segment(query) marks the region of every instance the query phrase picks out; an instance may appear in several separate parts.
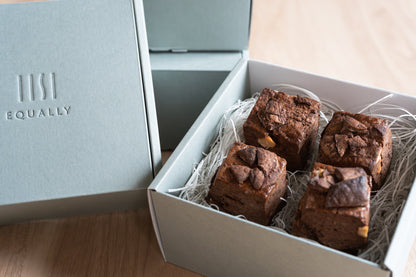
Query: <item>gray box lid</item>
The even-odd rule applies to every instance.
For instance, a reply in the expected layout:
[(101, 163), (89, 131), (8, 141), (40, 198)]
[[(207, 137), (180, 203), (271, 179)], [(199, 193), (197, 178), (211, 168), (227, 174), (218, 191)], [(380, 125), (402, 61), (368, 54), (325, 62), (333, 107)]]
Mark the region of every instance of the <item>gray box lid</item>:
[(149, 48), (156, 51), (175, 50), (200, 51), (240, 51), (248, 48), (248, 44), (251, 12), (251, 0), (177, 0), (173, 1), (159, 0), (144, 0), (144, 6), (149, 44)]
[[(0, 5), (0, 153), (0, 223), (16, 220), (2, 212), (2, 208), (37, 201), (43, 205), (49, 200), (75, 197), (124, 192), (145, 189), (153, 178), (153, 172), (160, 163), (160, 152), (146, 35), (141, 1), (127, 0), (90, 0), (86, 1), (70, 0)], [(27, 219), (23, 210), (13, 216)], [(54, 216), (54, 210), (49, 215)]]

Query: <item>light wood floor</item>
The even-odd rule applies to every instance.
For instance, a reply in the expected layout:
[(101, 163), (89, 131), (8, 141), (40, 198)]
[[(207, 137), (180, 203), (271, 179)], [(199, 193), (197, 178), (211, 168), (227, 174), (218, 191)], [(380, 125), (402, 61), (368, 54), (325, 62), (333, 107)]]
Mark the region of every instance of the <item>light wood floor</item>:
[[(249, 49), (252, 58), (329, 76), (409, 94), (416, 95), (416, 1), (412, 0), (302, 0), (254, 0), (251, 34)], [(164, 262), (156, 241), (148, 212), (143, 210), (39, 221), (0, 227), (0, 276), (199, 276), (194, 273)], [(414, 245), (408, 260), (404, 276), (416, 276), (416, 245)], [(0, 3), (9, 2), (14, 0), (1, 0)]]

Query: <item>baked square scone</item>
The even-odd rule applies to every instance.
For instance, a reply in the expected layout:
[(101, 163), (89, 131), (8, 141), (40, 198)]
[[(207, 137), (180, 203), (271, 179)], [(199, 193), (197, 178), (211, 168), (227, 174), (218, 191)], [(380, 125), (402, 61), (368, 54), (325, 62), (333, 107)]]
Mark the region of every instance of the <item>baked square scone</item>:
[(371, 177), (361, 168), (347, 168), (335, 167), (319, 163), (315, 163), (307, 189), (301, 200), (293, 222), (292, 234), (311, 239), (338, 250), (348, 251), (352, 251), (364, 248), (367, 244), (367, 238), (369, 226), (370, 212)]
[(219, 168), (212, 181), (207, 198), (207, 202), (217, 205), (221, 210), (234, 215), (243, 215), (249, 220), (265, 225), (269, 224), (279, 205), (287, 189), (286, 170), (286, 160), (267, 150), (237, 142), (233, 146), (223, 163)]
[(287, 169), (292, 171), (304, 168), (309, 157), (313, 149), (317, 134), (319, 125), (320, 109), (320, 103), (307, 97), (295, 96), (291, 96), (283, 92), (277, 92), (271, 89), (265, 88), (262, 92), (257, 101), (243, 127), (244, 131), (245, 142), (251, 145), (260, 146), (273, 152), (287, 160)]
[(355, 114), (343, 111), (339, 111), (334, 113), (333, 117), (322, 133), (319, 149), (319, 162), (336, 166), (347, 167), (362, 167), (373, 179), (373, 190), (378, 190), (382, 185), (388, 171), (392, 156), (392, 135), (387, 120), (377, 118), (362, 114)]

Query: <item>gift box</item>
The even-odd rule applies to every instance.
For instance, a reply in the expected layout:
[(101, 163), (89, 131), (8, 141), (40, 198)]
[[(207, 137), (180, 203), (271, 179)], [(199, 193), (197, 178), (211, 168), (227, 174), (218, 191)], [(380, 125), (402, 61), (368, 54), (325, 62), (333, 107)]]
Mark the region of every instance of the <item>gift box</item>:
[[(218, 123), (225, 111), (237, 101), (249, 97), (255, 92), (278, 83), (288, 83), (312, 90), (321, 98), (340, 104), (346, 111), (389, 95), (388, 103), (397, 104), (415, 114), (415, 98), (247, 59), (247, 48), (251, 3), (247, 1), (201, 1), (180, 0), (168, 5), (163, 1), (146, 0), (143, 7), (140, 0), (104, 1), (61, 0), (55, 1), (0, 5), (0, 53), (1, 69), (0, 82), (2, 125), (1, 149), (3, 156), (0, 166), (0, 224), (25, 220), (146, 206), (146, 191), (158, 241), (166, 261), (209, 276), (348, 276), (352, 275), (389, 276), (401, 274), (414, 237), (415, 191), (410, 190), (386, 254), (381, 263), (372, 262), (269, 227), (263, 226), (180, 198), (176, 190), (187, 183), (195, 165), (203, 158), (218, 131)], [(160, 149), (176, 148), (147, 191), (148, 186), (161, 166)], [(144, 13), (146, 14), (147, 32), (145, 28)]]
[[(0, 224), (12, 223), (26, 220), (147, 207), (146, 190), (161, 166), (161, 149), (173, 149), (228, 74), (243, 57), (247, 48), (251, 1), (213, 1), (211, 5), (204, 1), (176, 1), (173, 9), (161, 1), (147, 1), (145, 6), (148, 17), (151, 51), (149, 51), (143, 5), (142, 1), (129, 0), (117, 1), (88, 1), (64, 0), (0, 5), (0, 58), (1, 130), (0, 147), (3, 157), (0, 162)], [(190, 5), (197, 9), (191, 14), (187, 11)], [(221, 6), (222, 14), (216, 12)]]
[(0, 81), (1, 140), (0, 148), (3, 156), (0, 162), (0, 224), (8, 223), (37, 218), (52, 217), (146, 206), (146, 189), (161, 164), (161, 156), (142, 3), (138, 1), (72, 1), (55, 1), (0, 5), (1, 67)]
[[(383, 99), (383, 103), (405, 109), (411, 114), (416, 114), (416, 98), (396, 93), (364, 86), (252, 60), (243, 60), (230, 74), (215, 94), (155, 179), (149, 188), (149, 200), (156, 234), (164, 256), (167, 261), (208, 276), (400, 276), (402, 272), (415, 235), (414, 229), (416, 222), (414, 215), (416, 206), (414, 179), (406, 184), (411, 188), (401, 212), (400, 218), (391, 238), (387, 251), (381, 262), (376, 262), (330, 248), (310, 240), (294, 236), (287, 232), (271, 227), (258, 224), (179, 197), (179, 192), (187, 185), (195, 167), (205, 156), (219, 131), (218, 123), (225, 113), (238, 101), (251, 97), (254, 92), (261, 92), (264, 87), (273, 87), (277, 84), (289, 84), (308, 89), (329, 103), (335, 103), (347, 111), (356, 111), (357, 107), (378, 102)], [(386, 115), (395, 115), (393, 110), (385, 109)]]

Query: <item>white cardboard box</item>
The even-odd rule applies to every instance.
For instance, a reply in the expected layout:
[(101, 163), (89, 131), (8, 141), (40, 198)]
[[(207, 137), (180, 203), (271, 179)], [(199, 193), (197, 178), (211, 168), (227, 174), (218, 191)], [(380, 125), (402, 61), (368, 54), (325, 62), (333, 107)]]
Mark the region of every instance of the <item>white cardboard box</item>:
[[(319, 97), (339, 104), (347, 111), (366, 103), (370, 103), (392, 92), (381, 90), (260, 62), (250, 60), (241, 62), (225, 81), (193, 125), (148, 189), (149, 201), (154, 225), (159, 243), (166, 261), (208, 276), (400, 276), (402, 272), (415, 235), (416, 219), (413, 215), (416, 211), (416, 193), (414, 187), (410, 192), (383, 264), (380, 265), (283, 232), (248, 221), (181, 199), (177, 195), (167, 192), (171, 189), (183, 187), (191, 175), (194, 164), (201, 160), (203, 152), (208, 151), (210, 145), (217, 133), (217, 124), (224, 112), (239, 99), (245, 99), (253, 93), (278, 83), (287, 83), (306, 88), (316, 93)], [(416, 97), (394, 93), (393, 97), (387, 101), (401, 106), (416, 114)]]

